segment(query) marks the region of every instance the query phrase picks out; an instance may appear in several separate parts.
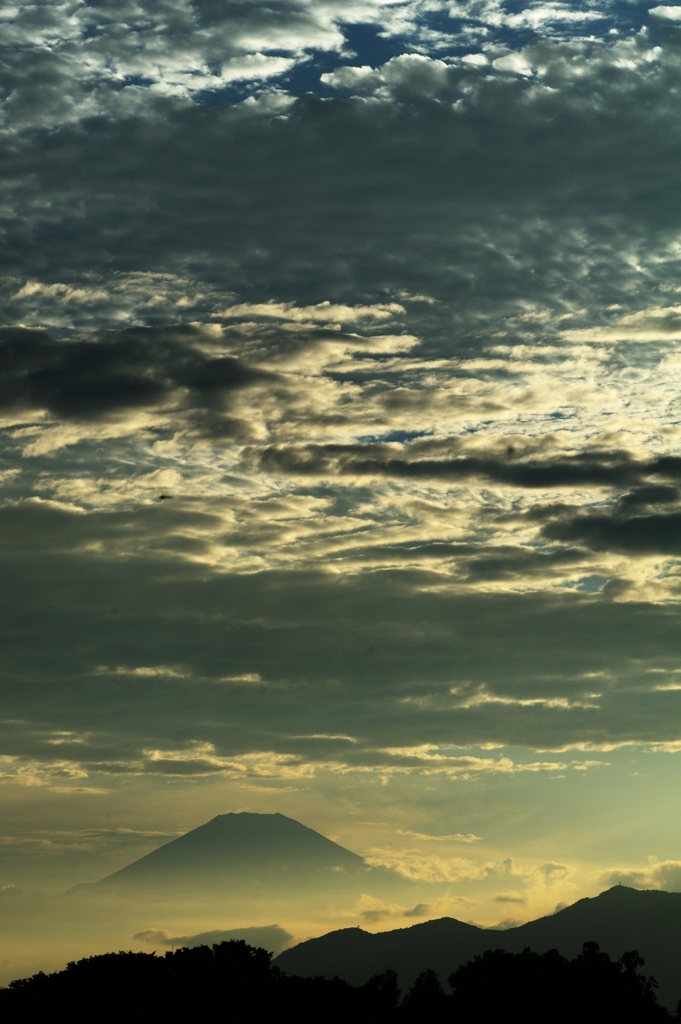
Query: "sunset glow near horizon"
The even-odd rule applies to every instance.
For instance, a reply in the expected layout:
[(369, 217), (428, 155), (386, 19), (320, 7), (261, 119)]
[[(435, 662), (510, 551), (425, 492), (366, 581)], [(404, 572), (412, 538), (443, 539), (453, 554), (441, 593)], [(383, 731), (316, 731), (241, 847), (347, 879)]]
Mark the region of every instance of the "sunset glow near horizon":
[(2, 325), (0, 341), (2, 632), (0, 899), (9, 908), (0, 934), (0, 980), (134, 940), (126, 925), (62, 940), (42, 900), (105, 875), (218, 814), (234, 811), (279, 812), (433, 890), (416, 908), (366, 896), (346, 908), (215, 920), (205, 914), (141, 920), (151, 936), (275, 922), (298, 938), (346, 925), (385, 929), (447, 915), (487, 926), (527, 921), (616, 883), (681, 891), (681, 190), (681, 7), (608, 0), (527, 4), (521, 0), (275, 0), (53, 0), (2, 8)]

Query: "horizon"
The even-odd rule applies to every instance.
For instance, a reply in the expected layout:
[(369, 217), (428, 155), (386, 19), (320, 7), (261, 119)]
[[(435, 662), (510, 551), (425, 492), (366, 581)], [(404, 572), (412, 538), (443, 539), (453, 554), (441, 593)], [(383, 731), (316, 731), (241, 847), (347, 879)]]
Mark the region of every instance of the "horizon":
[[(681, 893), (681, 651), (681, 210), (677, 182), (681, 143), (681, 6), (620, 0), (258, 0), (31, 0), (1, 12), (0, 171), (4, 187), (0, 283), (0, 639), (0, 982), (106, 948), (148, 948), (140, 934), (169, 937), (277, 926), (292, 936), (448, 916), (503, 930), (617, 885)], [(166, 902), (66, 899), (66, 890), (101, 880), (222, 813), (281, 813), (366, 860), (366, 888), (337, 870), (313, 896), (253, 877), (230, 892), (209, 871)]]
[[(267, 813), (259, 812), (241, 811), (239, 812), (227, 812), (216, 815), (211, 819), (187, 833), (166, 841), (142, 856), (120, 868), (112, 874), (88, 883), (82, 883), (75, 889), (90, 886), (95, 886), (119, 875), (123, 872), (143, 861), (147, 862), (156, 853), (166, 847), (187, 836), (201, 831), (221, 818), (236, 817), (283, 818), (287, 821), (300, 826), (307, 831), (313, 831), (303, 823), (284, 815), (280, 812), (271, 812)], [(665, 889), (643, 889), (625, 885), (620, 881), (601, 891), (594, 896), (582, 896), (575, 903), (588, 899), (596, 899), (610, 892), (622, 889), (628, 892), (658, 892), (667, 893)], [(528, 919), (528, 921), (521, 921), (510, 925), (505, 923), (488, 925), (480, 924), (470, 920), (466, 920), (462, 922), (487, 930), (509, 930), (515, 927), (519, 927), (536, 919)], [(458, 921), (462, 919), (446, 915), (442, 918), (432, 917), (428, 911), (424, 909), (423, 919), (410, 924), (403, 925), (402, 928), (411, 928), (423, 923), (434, 920), (441, 920), (447, 918)], [(576, 904), (558, 904), (550, 914), (541, 916), (553, 916)], [(359, 856), (350, 850), (340, 847), (343, 852)], [(377, 927), (376, 932), (386, 931), (394, 929)], [(226, 851), (227, 862), (232, 850), (228, 847)], [(360, 925), (347, 926), (363, 930)], [(363, 923), (371, 925), (371, 921)], [(298, 941), (307, 941), (303, 939)]]

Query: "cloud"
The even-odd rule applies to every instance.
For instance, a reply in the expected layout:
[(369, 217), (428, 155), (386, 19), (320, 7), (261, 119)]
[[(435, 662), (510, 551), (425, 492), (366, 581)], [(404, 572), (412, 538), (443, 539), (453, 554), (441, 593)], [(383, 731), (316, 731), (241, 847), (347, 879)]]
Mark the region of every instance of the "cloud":
[[(558, 775), (589, 764), (566, 756), (523, 757), (470, 749), (480, 743), (507, 743), (559, 750), (574, 744), (676, 742), (681, 728), (673, 692), (659, 689), (676, 663), (675, 617), (652, 604), (595, 602), (588, 594), (474, 593), (443, 589), (438, 572), (417, 569), (343, 576), (286, 569), (249, 572), (215, 571), (203, 557), (223, 519), (178, 503), (156, 501), (135, 511), (76, 513), (43, 502), (0, 508), (2, 572), (17, 582), (3, 597), (3, 690), (5, 751), (16, 760), (6, 769), (17, 782), (20, 765), (72, 762), (88, 784), (107, 789), (113, 775), (305, 779), (330, 770), (411, 773), (452, 778)], [(68, 734), (87, 741), (57, 748), (47, 741)], [(16, 679), (31, 680), (29, 706), (26, 689), (16, 687)], [(64, 698), (56, 705), (49, 695), (57, 684)], [(475, 638), (494, 636), (482, 649)]]
[[(565, 763), (542, 761), (527, 763), (515, 763), (509, 758), (483, 758), (466, 754), (459, 756), (443, 753), (434, 745), (424, 745), (418, 747), (406, 748), (389, 748), (382, 752), (390, 756), (386, 766), (394, 765), (399, 768), (421, 768), (428, 773), (436, 773), (443, 772), (454, 777), (461, 775), (466, 778), (477, 773), (492, 773), (513, 774), (521, 772), (562, 771), (568, 767)], [(476, 837), (467, 837), (463, 837), (458, 841), (475, 841)]]
[(545, 525), (542, 532), (547, 538), (565, 541), (576, 541), (595, 550), (608, 550), (625, 552), (633, 554), (661, 554), (674, 555), (680, 552), (679, 532), (681, 525), (681, 512), (675, 512), (633, 516), (619, 516), (607, 513), (583, 514), (558, 519)]
[(654, 342), (662, 340), (681, 340), (681, 306), (676, 305), (645, 309), (619, 318), (610, 326), (596, 327), (578, 330), (569, 330), (562, 332), (566, 339), (572, 341), (615, 342)]
[(266, 379), (267, 375), (251, 368), (228, 356), (211, 357), (200, 350), (199, 343), (206, 334), (199, 328), (188, 327), (160, 332), (130, 330), (117, 336), (95, 340), (58, 343), (38, 330), (5, 329), (0, 339), (0, 408), (6, 411), (26, 409), (44, 410), (62, 419), (85, 419), (111, 416), (130, 409), (156, 407), (182, 389), (195, 396), (194, 404), (205, 410), (230, 391)]
[(551, 883), (565, 879), (569, 872), (569, 869), (564, 865), (549, 862), (541, 866), (538, 870), (539, 873), (546, 881)]
[(392, 911), (388, 908), (383, 908), (377, 907), (362, 911), (361, 916), (367, 923), (374, 924), (386, 919), (392, 915)]
[(233, 305), (221, 313), (226, 318), (244, 318), (263, 317), (298, 322), (348, 322), (355, 323), (364, 320), (385, 320), (406, 312), (404, 307), (397, 303), (380, 303), (368, 306), (352, 306), (333, 304), (327, 300), (313, 306), (297, 307), (292, 303), (279, 303), (271, 300), (266, 303), (242, 303)]
[(133, 939), (146, 945), (180, 948), (185, 947), (190, 948), (203, 945), (212, 945), (232, 941), (243, 941), (257, 948), (265, 948), (276, 956), (291, 944), (293, 936), (279, 925), (275, 924), (268, 926), (249, 926), (224, 930), (213, 930), (191, 935), (172, 936), (166, 929), (144, 929), (134, 934)]
[[(565, 4), (534, 5), (511, 13), (497, 0), (461, 3), (438, 2), (425, 9), (415, 0), (397, 5), (368, 0), (348, 3), (283, 0), (277, 4), (275, 17), (267, 5), (257, 2), (244, 7), (201, 2), (169, 2), (159, 8), (142, 1), (113, 9), (108, 6), (74, 8), (61, 2), (50, 5), (48, 14), (39, 7), (9, 8), (2, 21), (6, 39), (5, 81), (11, 92), (5, 106), (15, 124), (45, 124), (56, 119), (62, 123), (104, 112), (121, 116), (145, 106), (157, 111), (163, 102), (197, 103), (223, 96), (236, 81), (247, 94), (271, 80), (300, 88), (295, 76), (302, 73), (305, 84), (313, 84), (329, 63), (343, 66), (355, 56), (376, 62), (376, 51), (364, 37), (380, 39), (385, 50), (412, 50), (404, 55), (409, 61), (451, 54), (482, 46), (498, 56), (526, 42), (528, 30), (563, 42), (593, 30), (593, 22), (605, 32), (610, 25), (631, 28), (630, 12), (608, 2), (601, 11), (579, 10)], [(650, 13), (654, 19), (673, 18), (674, 7), (656, 7)], [(320, 67), (310, 67), (314, 56), (327, 56)], [(354, 25), (366, 30), (352, 33)]]
[(0, 785), (13, 785), (23, 787), (46, 787), (55, 792), (68, 792), (90, 794), (106, 794), (106, 789), (83, 785), (83, 780), (88, 779), (88, 772), (76, 761), (53, 759), (44, 763), (3, 754), (0, 758)]
[(430, 912), (431, 906), (430, 904), (420, 903), (414, 907), (403, 912), (403, 917), (421, 917), (426, 915)]
[(426, 841), (436, 841), (440, 842), (449, 841), (468, 843), (482, 842), (482, 838), (471, 834), (462, 834), (458, 833), (449, 835), (433, 835), (407, 830), (398, 829), (396, 834), (411, 836), (418, 839)]
[(673, 22), (681, 20), (681, 7), (664, 5), (660, 5), (655, 7), (649, 8), (648, 13), (652, 17)]
[[(351, 13), (341, 5), (315, 4), (307, 5), (292, 1), (279, 3), (275, 19), (261, 3), (248, 6), (171, 2), (158, 9), (147, 3), (128, 3), (114, 10), (108, 5), (75, 8), (61, 2), (50, 6), (48, 14), (42, 7), (10, 9), (5, 15), (6, 51), (5, 81), (13, 90), (4, 115), (12, 115), (16, 124), (44, 124), (55, 118), (64, 122), (106, 110), (122, 114), (145, 101), (173, 98), (177, 101), (220, 91), (239, 79), (257, 83), (282, 74), (307, 59), (304, 51), (310, 47), (337, 52), (344, 42), (337, 21)], [(40, 76), (39, 94), (29, 75)], [(36, 110), (38, 96), (44, 101), (43, 111)], [(371, 3), (358, 8), (371, 11)]]
[[(352, 475), (384, 476), (411, 479), (441, 479), (452, 481), (480, 478), (503, 484), (520, 487), (543, 488), (574, 486), (626, 486), (657, 473), (676, 476), (681, 470), (681, 461), (673, 457), (663, 457), (650, 463), (637, 465), (622, 452), (582, 452), (579, 456), (541, 460), (531, 459), (515, 460), (513, 450), (505, 458), (495, 453), (488, 456), (460, 456), (448, 459), (426, 458), (404, 458), (398, 445), (298, 446), (294, 448), (265, 447), (257, 453), (263, 469), (278, 469), (283, 472), (324, 476)], [(419, 452), (420, 442), (414, 442), (407, 451)]]
[(642, 868), (636, 868), (612, 869), (604, 873), (599, 880), (600, 884), (610, 886), (622, 884), (637, 889), (660, 889), (666, 891), (676, 892), (681, 891), (681, 862), (672, 860), (659, 862), (656, 858), (650, 858), (648, 865)]
[(516, 866), (512, 858), (497, 861), (478, 859), (440, 856), (435, 854), (425, 855), (414, 849), (401, 850), (377, 848), (369, 851), (366, 861), (372, 865), (390, 868), (407, 879), (432, 883), (461, 883), (467, 881), (482, 882), (510, 876), (525, 878), (526, 873)]
[(492, 930), (503, 931), (515, 928), (525, 923), (522, 919), (516, 918), (505, 918), (496, 924), (488, 927)]
[[(9, 294), (16, 295), (27, 282), (83, 290), (86, 284), (54, 275), (68, 265), (70, 276), (102, 272), (101, 252), (117, 274), (181, 273), (187, 252), (200, 251), (205, 274), (194, 296), (229, 279), (231, 290), (242, 294), (237, 304), (368, 305), (350, 282), (363, 281), (361, 292), (374, 298), (386, 287), (448, 300), (444, 311), (431, 306), (432, 344), (443, 346), (450, 300), (462, 342), (481, 327), (465, 299), (469, 275), (474, 273), (492, 331), (505, 329), (499, 321), (526, 302), (563, 312), (593, 309), (620, 301), (643, 265), (665, 282), (671, 274), (671, 240), (659, 222), (659, 205), (638, 201), (626, 179), (617, 191), (603, 188), (598, 172), (585, 173), (581, 146), (565, 147), (565, 138), (601, 138), (615, 159), (630, 142), (629, 112), (650, 88), (659, 98), (653, 118), (637, 121), (636, 172), (655, 189), (670, 158), (676, 127), (665, 99), (677, 72), (672, 53), (648, 62), (649, 43), (639, 37), (566, 50), (544, 40), (522, 58), (543, 71), (543, 87), (500, 71), (490, 82), (476, 65), (455, 66), (421, 54), (403, 54), (375, 70), (382, 101), (372, 105), (302, 98), (283, 116), (272, 91), (247, 105), (175, 106), (150, 86), (130, 85), (114, 90), (118, 104), (128, 95), (126, 115), (90, 123), (86, 135), (70, 129), (53, 138), (47, 151), (33, 133), (21, 137), (21, 160), (8, 179), (19, 204), (7, 223), (16, 253), (14, 273), (22, 276)], [(595, 205), (608, 213), (608, 237), (585, 248), (582, 232), (592, 230)], [(38, 273), (29, 239), (43, 232), (55, 265)], [(52, 223), (78, 236), (78, 248), (62, 261)], [(607, 296), (588, 277), (572, 271), (586, 257), (598, 278), (607, 264)], [(475, 163), (449, 147), (460, 131), (474, 142)], [(63, 161), (77, 169), (67, 189), (51, 194)], [(570, 87), (577, 79), (594, 83), (591, 102)], [(89, 212), (88, 231), (83, 231), (74, 197), (79, 194)], [(130, 195), (124, 168), (132, 159), (139, 188)], [(513, 146), (506, 139), (508, 121), (523, 125)], [(500, 220), (496, 211), (513, 197), (511, 221)], [(494, 153), (507, 152), (504, 175), (495, 172)], [(194, 152), (203, 152), (201, 186), (196, 182)], [(136, 109), (132, 97), (147, 92), (149, 108)], [(270, 150), (278, 154), (276, 161), (261, 161), (257, 154)], [(95, 289), (111, 294), (111, 273)], [(385, 184), (376, 203), (377, 167)], [(39, 196), (50, 196), (48, 220)], [(170, 220), (158, 212), (173, 208), (178, 214)], [(539, 146), (532, 129), (544, 124)], [(373, 143), (367, 149), (358, 144), (368, 134)], [(129, 33), (129, 41), (139, 47), (139, 33)], [(413, 103), (420, 104), (418, 118), (410, 115)], [(346, 267), (337, 281), (332, 267)], [(568, 188), (572, 202), (558, 201)], [(355, 153), (351, 168), (342, 154)], [(612, 68), (619, 79), (607, 85)]]
[(520, 75), (527, 76), (532, 74), (532, 69), (522, 54), (516, 53), (512, 53), (503, 57), (497, 58), (493, 63), (493, 67), (498, 70), (504, 72), (509, 72)]
[[(64, 872), (69, 883), (71, 879), (79, 881), (88, 876), (95, 878), (145, 854), (167, 841), (179, 837), (180, 831), (138, 830), (124, 827), (40, 828), (28, 820), (21, 827), (8, 822), (0, 841), (0, 861), (4, 875), (25, 878), (29, 883), (26, 896), (36, 888), (29, 881), (35, 871), (42, 873), (41, 888), (47, 882), (46, 891), (54, 894), (55, 886), (63, 890), (67, 885), (60, 884), (55, 877)], [(50, 799), (62, 804), (73, 796), (78, 803), (102, 805), (101, 792), (94, 787), (65, 785), (57, 788), (49, 787)], [(17, 890), (17, 885), (10, 884), (5, 888), (8, 895)], [(66, 916), (70, 917), (72, 911), (66, 909)], [(106, 795), (110, 798), (112, 793), (110, 788)], [(110, 806), (108, 799), (104, 805)]]

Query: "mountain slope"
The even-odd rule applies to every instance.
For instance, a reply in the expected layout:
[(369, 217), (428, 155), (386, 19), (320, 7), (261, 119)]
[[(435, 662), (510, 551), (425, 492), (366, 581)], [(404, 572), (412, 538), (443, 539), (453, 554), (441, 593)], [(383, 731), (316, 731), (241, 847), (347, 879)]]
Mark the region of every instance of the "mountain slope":
[(569, 958), (576, 955), (585, 941), (595, 941), (615, 959), (626, 950), (636, 948), (646, 960), (645, 973), (652, 973), (659, 983), (658, 1001), (674, 1010), (681, 995), (681, 894), (656, 891), (640, 891), (617, 886), (592, 899), (584, 899), (555, 914), (503, 932), (486, 930), (449, 918), (445, 918), (394, 931), (372, 934), (356, 929), (343, 929), (300, 944), (280, 954), (275, 963), (288, 974), (339, 976), (354, 984), (362, 984), (371, 976), (391, 968), (397, 971), (402, 988), (408, 988), (419, 973), (429, 967), (435, 970), (444, 981), (458, 965), (491, 947), (517, 952), (528, 946), (539, 953), (554, 947)]
[(403, 988), (408, 987), (419, 973), (430, 967), (445, 980), (454, 968), (474, 955), (490, 948), (497, 934), (451, 918), (442, 918), (395, 930), (373, 934), (358, 928), (346, 928), (302, 943), (280, 954), (274, 963), (288, 974), (332, 977), (336, 974), (355, 985), (361, 985), (374, 975), (392, 969), (396, 971)]
[(333, 887), (341, 880), (371, 871), (362, 858), (294, 820), (279, 814), (243, 813), (218, 815), (207, 823), (166, 844), (87, 888), (133, 894), (176, 895), (178, 891), (204, 890), (220, 896), (225, 890), (263, 888), (273, 885), (291, 887), (322, 885)]

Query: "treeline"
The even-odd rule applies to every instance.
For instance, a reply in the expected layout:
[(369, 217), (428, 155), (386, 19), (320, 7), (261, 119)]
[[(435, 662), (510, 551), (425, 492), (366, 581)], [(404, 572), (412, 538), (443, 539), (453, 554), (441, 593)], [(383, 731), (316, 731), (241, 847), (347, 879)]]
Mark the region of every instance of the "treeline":
[(673, 1021), (667, 1011), (656, 1003), (654, 980), (640, 973), (643, 961), (634, 950), (615, 962), (594, 943), (585, 943), (581, 954), (570, 961), (554, 950), (545, 953), (490, 951), (459, 967), (449, 978), (450, 991), (446, 993), (434, 971), (423, 972), (402, 999), (394, 971), (387, 971), (357, 988), (340, 979), (288, 977), (270, 964), (271, 954), (239, 940), (207, 947), (183, 948), (166, 954), (122, 952), (96, 956), (70, 963), (65, 970), (48, 975), (40, 973), (0, 990), (0, 1021), (25, 1024), (57, 1018), (78, 1024), (143, 1024), (191, 1022), (267, 1022), (273, 1024), (484, 1024), (498, 1024), (512, 1017), (529, 1024), (638, 1024)]

